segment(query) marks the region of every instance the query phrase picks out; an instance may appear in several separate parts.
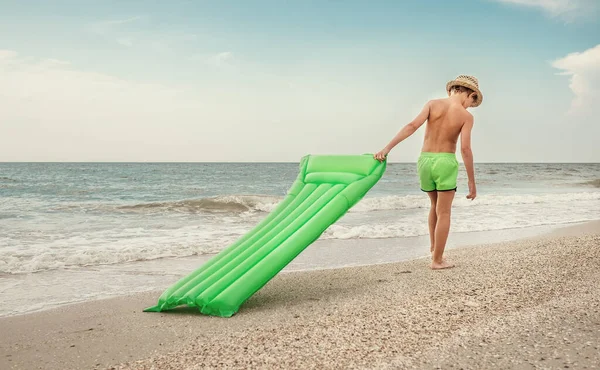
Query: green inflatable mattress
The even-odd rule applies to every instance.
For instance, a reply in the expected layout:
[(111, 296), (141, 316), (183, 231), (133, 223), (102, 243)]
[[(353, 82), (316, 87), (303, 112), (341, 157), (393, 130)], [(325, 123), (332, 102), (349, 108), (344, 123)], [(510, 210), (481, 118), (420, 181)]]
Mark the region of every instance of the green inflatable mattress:
[(283, 201), (253, 229), (192, 273), (175, 283), (161, 295), (156, 306), (147, 308), (145, 312), (157, 312), (171, 309), (181, 305), (195, 306), (204, 314), (225, 317), (229, 317), (236, 313), (241, 305), (279, 272), (363, 197), (378, 181), (385, 171), (386, 163), (375, 160), (371, 154), (363, 155), (346, 155), (326, 156), (312, 155), (303, 157), (300, 164), (300, 172)]

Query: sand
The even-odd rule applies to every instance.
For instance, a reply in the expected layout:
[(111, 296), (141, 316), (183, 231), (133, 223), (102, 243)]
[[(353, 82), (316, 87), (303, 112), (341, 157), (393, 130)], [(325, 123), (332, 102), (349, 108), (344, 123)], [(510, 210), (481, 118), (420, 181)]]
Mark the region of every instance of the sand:
[(234, 317), (227, 319), (203, 316), (188, 308), (169, 313), (142, 313), (141, 309), (154, 304), (160, 292), (71, 305), (36, 313), (0, 319), (0, 369), (107, 369), (306, 368), (328, 369), (351, 368), (479, 368), (598, 368), (600, 362), (600, 266), (600, 221), (539, 238), (451, 250), (448, 257), (458, 264), (454, 270), (430, 271), (426, 259), (390, 264), (330, 270), (281, 274), (250, 299)]

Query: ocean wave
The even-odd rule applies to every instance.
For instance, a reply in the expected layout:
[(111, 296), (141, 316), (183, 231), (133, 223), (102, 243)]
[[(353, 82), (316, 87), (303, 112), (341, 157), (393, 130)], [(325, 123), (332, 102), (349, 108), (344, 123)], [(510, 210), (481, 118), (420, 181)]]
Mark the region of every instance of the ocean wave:
[(592, 180), (581, 183), (583, 185), (590, 186), (598, 188), (600, 188), (600, 179), (594, 179), (596, 180)]
[[(423, 221), (421, 222), (410, 222), (386, 224), (369, 224), (354, 226), (339, 225), (335, 224), (331, 226), (326, 230), (321, 239), (380, 239), (414, 237), (428, 235), (428, 225)], [(564, 220), (535, 220), (533, 219), (526, 221), (521, 220), (517, 222), (505, 223), (500, 223), (454, 222), (451, 229), (452, 233), (458, 232), (461, 233), (493, 231), (555, 225), (578, 223), (594, 221), (598, 218), (590, 217), (584, 218)]]
[(176, 201), (144, 203), (117, 207), (119, 210), (141, 212), (178, 212), (187, 213), (210, 212), (245, 212), (249, 211), (268, 212), (272, 211), (274, 208), (282, 199), (281, 197), (256, 195), (229, 195), (227, 196), (221, 196), (206, 198)]
[[(473, 201), (468, 200), (462, 197), (457, 197), (453, 203), (453, 207), (466, 207), (511, 205), (551, 203), (561, 203), (577, 201), (587, 201), (600, 200), (600, 192), (579, 192), (575, 193), (537, 194), (509, 195), (481, 195)], [(365, 198), (354, 207), (350, 212), (366, 212), (390, 210), (397, 210), (425, 208), (430, 206), (430, 202), (428, 198), (422, 195), (400, 195), (398, 196), (390, 196)]]
[[(130, 205), (116, 205), (108, 203), (85, 203), (65, 204), (49, 208), (54, 211), (93, 211), (108, 212), (165, 213), (181, 213), (185, 214), (206, 213), (227, 213), (240, 215), (271, 212), (284, 198), (280, 196), (258, 195), (225, 195), (221, 196), (173, 201), (141, 203)], [(600, 192), (578, 192), (573, 193), (506, 195), (481, 195), (474, 201), (467, 200), (462, 197), (457, 197), (453, 203), (453, 207), (473, 207), (489, 205), (507, 205), (556, 203), (580, 201), (600, 200)], [(365, 197), (349, 211), (352, 213), (361, 212), (404, 210), (426, 208), (430, 206), (429, 199), (420, 193), (419, 195), (398, 195)], [(600, 187), (597, 179), (588, 184)]]
[[(117, 226), (111, 222), (105, 227), (96, 228), (78, 227), (53, 233), (29, 233), (19, 232), (0, 235), (0, 273), (24, 273), (73, 267), (123, 263), (171, 257), (181, 257), (218, 252), (254, 227), (259, 219), (272, 210), (282, 198), (273, 196), (223, 196), (188, 201), (138, 204), (130, 207), (126, 212), (149, 212), (169, 210), (177, 212), (205, 212), (214, 209), (226, 212), (215, 214), (207, 224), (195, 217), (192, 225), (180, 226), (177, 219), (170, 225), (175, 227), (153, 227), (147, 224), (143, 216), (133, 227)], [(576, 193), (505, 195), (482, 195), (474, 201), (468, 201), (462, 196), (456, 199), (453, 212), (452, 232), (467, 232), (516, 228), (567, 223), (597, 219), (600, 200), (600, 190)], [(327, 229), (321, 239), (345, 239), (410, 237), (427, 234), (427, 208), (430, 200), (424, 195), (390, 196), (365, 198), (351, 210), (349, 215)], [(28, 206), (28, 202), (12, 204), (11, 209)], [(420, 208), (418, 212), (401, 211)], [(381, 215), (373, 211), (385, 211)]]
[(41, 241), (31, 244), (9, 247), (13, 243), (0, 237), (0, 273), (13, 274), (29, 273), (60, 269), (106, 265), (155, 260), (164, 258), (185, 257), (216, 253), (233, 242), (247, 231), (248, 225), (239, 225), (235, 227), (230, 225), (226, 228), (209, 227), (211, 228), (185, 227), (178, 230), (148, 230), (141, 227), (122, 230), (109, 230), (92, 233), (81, 233), (51, 241)]

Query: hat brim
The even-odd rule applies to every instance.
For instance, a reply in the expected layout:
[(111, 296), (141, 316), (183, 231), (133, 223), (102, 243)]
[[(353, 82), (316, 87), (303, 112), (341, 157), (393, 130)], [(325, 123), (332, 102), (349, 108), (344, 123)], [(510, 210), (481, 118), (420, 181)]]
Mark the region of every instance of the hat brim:
[(477, 98), (470, 107), (477, 107), (482, 104), (483, 99), (483, 95), (479, 89), (479, 88), (472, 84), (465, 81), (457, 80), (452, 80), (447, 83), (446, 88), (448, 94), (450, 97), (450, 92), (452, 87), (455, 86), (462, 86), (470, 89), (477, 93)]

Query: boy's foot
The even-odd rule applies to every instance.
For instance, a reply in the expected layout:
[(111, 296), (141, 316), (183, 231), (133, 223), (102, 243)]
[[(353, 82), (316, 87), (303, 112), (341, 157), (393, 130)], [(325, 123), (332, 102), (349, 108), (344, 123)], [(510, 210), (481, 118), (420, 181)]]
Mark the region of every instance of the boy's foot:
[[(442, 257), (442, 262), (446, 262), (446, 257)], [(433, 252), (431, 257), (432, 259), (433, 261)]]
[(455, 265), (446, 261), (447, 260), (442, 260), (442, 263), (432, 262), (431, 266), (430, 266), (432, 270), (436, 270), (447, 269), (455, 267)]

